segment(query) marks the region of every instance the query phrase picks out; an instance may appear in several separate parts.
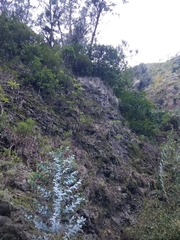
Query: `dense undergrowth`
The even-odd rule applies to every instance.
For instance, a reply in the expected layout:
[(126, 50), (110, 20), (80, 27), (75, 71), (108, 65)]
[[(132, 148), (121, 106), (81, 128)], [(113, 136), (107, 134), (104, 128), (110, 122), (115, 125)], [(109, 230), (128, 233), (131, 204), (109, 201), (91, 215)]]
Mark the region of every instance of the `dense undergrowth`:
[[(70, 138), (75, 134), (65, 123), (70, 115), (75, 115), (78, 120), (70, 124), (74, 125), (81, 124), (81, 134), (86, 135), (83, 131), (83, 126), (93, 127), (94, 123), (93, 117), (84, 115), (91, 108), (90, 103), (83, 98), (83, 89), (76, 77), (88, 76), (99, 77), (107, 85), (111, 87), (119, 102), (118, 106), (128, 126), (132, 131), (141, 136), (142, 142), (152, 140), (158, 144), (158, 138), (166, 139), (168, 131), (173, 128), (177, 131), (178, 125), (177, 120), (168, 113), (158, 110), (146, 97), (145, 93), (132, 90), (129, 78), (134, 73), (128, 68), (123, 51), (123, 46), (119, 48), (95, 44), (91, 49), (91, 57), (88, 56), (89, 46), (74, 44), (61, 47), (57, 44), (50, 48), (43, 38), (15, 18), (2, 14), (0, 18), (0, 30), (2, 34), (0, 38), (0, 74), (2, 80), (0, 84), (0, 123), (1, 147), (0, 178), (1, 182), (0, 189), (0, 197), (5, 201), (14, 202), (17, 206), (22, 205), (33, 212), (42, 215), (43, 211), (41, 204), (44, 200), (45, 215), (43, 220), (49, 218), (55, 222), (61, 220), (58, 216), (62, 217), (65, 235), (71, 234), (65, 229), (72, 223), (68, 220), (73, 217), (74, 209), (68, 218), (65, 213), (67, 201), (60, 199), (61, 184), (58, 179), (63, 165), (53, 161), (49, 153), (56, 150), (56, 144), (52, 144), (44, 133), (38, 128), (38, 124), (30, 118), (26, 119), (18, 109), (18, 118), (11, 113), (7, 114), (5, 109), (9, 108), (12, 112), (17, 110), (13, 103), (16, 99), (6, 93), (13, 92), (15, 97), (20, 99), (19, 109), (22, 109), (22, 104), (29, 105), (23, 98), (22, 89), (34, 89), (37, 95), (30, 98), (31, 103), (35, 97), (56, 106), (57, 111), (60, 104), (63, 112), (67, 119), (61, 119), (67, 131), (62, 134), (64, 138), (63, 146), (67, 147), (70, 143)], [(144, 201), (144, 208), (137, 218), (136, 224), (125, 231), (128, 239), (178, 239), (180, 235), (178, 202), (179, 190), (179, 142), (174, 132), (171, 141), (167, 140), (162, 149), (167, 149), (164, 154), (160, 154), (161, 158), (156, 165), (160, 166), (158, 176), (152, 176), (160, 179), (156, 190), (149, 196), (150, 200)], [(25, 194), (18, 196), (12, 194), (14, 185), (20, 189), (35, 188), (34, 195), (39, 191), (39, 209), (30, 204), (33, 197)], [(78, 231), (86, 219), (76, 213), (76, 222), (79, 222)], [(27, 172), (27, 183), (21, 184), (22, 171)], [(57, 126), (52, 122), (52, 135), (56, 132), (61, 133)], [(75, 169), (74, 161), (69, 168), (67, 172), (72, 173)], [(42, 171), (48, 161), (51, 166), (50, 170)], [(83, 102), (84, 112), (79, 110), (78, 102)], [(54, 181), (52, 186), (42, 184), (48, 180)], [(57, 207), (57, 201), (64, 206), (63, 211)], [(32, 183), (35, 178), (40, 185), (35, 187)], [(47, 188), (55, 189), (58, 184), (59, 190), (51, 191)], [(76, 177), (69, 187), (74, 187)], [(48, 204), (47, 197), (47, 191), (51, 200)], [(101, 187), (103, 192), (105, 188), (102, 180)], [(93, 114), (100, 115), (99, 109)], [(124, 138), (120, 134), (116, 138)], [(134, 147), (133, 151), (140, 151)], [(49, 227), (47, 221), (45, 227)], [(41, 122), (43, 117), (39, 117)], [(79, 139), (83, 136), (79, 134)], [(75, 198), (76, 191), (73, 192)], [(49, 131), (45, 128), (44, 132)], [(54, 163), (55, 168), (51, 167)], [(62, 194), (66, 194), (65, 190)]]

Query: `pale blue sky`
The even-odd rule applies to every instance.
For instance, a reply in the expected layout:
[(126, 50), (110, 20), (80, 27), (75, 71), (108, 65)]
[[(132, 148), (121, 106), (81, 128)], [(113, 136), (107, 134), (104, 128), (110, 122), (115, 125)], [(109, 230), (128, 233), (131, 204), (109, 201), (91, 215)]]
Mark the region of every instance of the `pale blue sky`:
[(151, 62), (159, 62), (160, 60), (164, 60), (174, 55), (180, 51), (180, 0), (129, 0), (129, 3), (124, 5), (120, 4), (117, 11), (120, 11), (120, 18), (116, 17), (112, 17), (105, 21), (108, 22), (103, 29), (102, 33), (102, 37), (101, 41), (104, 43), (117, 45), (122, 39), (126, 40), (129, 44), (131, 49), (138, 49), (139, 51), (138, 55), (129, 62), (133, 65), (142, 62), (146, 63)]

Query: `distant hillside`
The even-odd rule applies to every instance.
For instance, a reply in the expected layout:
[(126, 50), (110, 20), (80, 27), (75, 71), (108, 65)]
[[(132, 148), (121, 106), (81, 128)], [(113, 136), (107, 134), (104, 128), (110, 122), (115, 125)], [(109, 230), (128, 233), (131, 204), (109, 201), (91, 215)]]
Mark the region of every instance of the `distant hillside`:
[(150, 99), (162, 109), (172, 111), (179, 111), (180, 107), (180, 56), (177, 56), (163, 63), (141, 64), (133, 68), (135, 74), (134, 83), (134, 87), (139, 90), (144, 90), (147, 92), (149, 99)]

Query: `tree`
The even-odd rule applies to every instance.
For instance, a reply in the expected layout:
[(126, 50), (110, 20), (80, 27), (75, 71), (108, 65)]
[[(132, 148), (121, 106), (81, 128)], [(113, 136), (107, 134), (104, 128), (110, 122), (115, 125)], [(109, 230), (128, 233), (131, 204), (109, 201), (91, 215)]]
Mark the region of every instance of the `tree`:
[(0, 5), (0, 11), (1, 15), (3, 12), (7, 12), (9, 8), (12, 3), (12, 1), (10, 0), (1, 0)]
[(93, 76), (95, 76), (99, 77), (109, 85), (117, 96), (124, 85), (127, 85), (127, 82), (124, 82), (124, 78), (122, 78), (123, 71), (126, 67), (127, 64), (125, 60), (124, 46), (125, 42), (121, 43), (123, 44), (115, 48), (113, 46), (109, 45), (104, 45), (96, 44), (92, 46), (91, 51), (91, 58), (93, 66)]
[(79, 45), (79, 44), (83, 45), (87, 45), (88, 43), (88, 34), (90, 30), (90, 27), (87, 21), (87, 19), (88, 9), (84, 6), (81, 10), (79, 14), (79, 18), (75, 21), (73, 28), (72, 34), (70, 39), (70, 43)]
[(57, 11), (60, 9), (59, 2), (57, 1), (50, 0), (47, 2), (42, 2), (43, 4), (43, 12), (38, 16), (38, 20), (37, 25), (38, 26), (40, 27), (45, 38), (49, 45), (50, 46), (52, 47), (54, 42), (54, 38), (55, 26), (57, 26), (57, 22), (59, 17), (60, 17), (60, 11)]
[(90, 10), (90, 15), (91, 27), (91, 31), (90, 44), (89, 53), (89, 57), (91, 57), (92, 47), (97, 31), (97, 29), (101, 19), (101, 17), (104, 13), (111, 12), (112, 12), (113, 8), (116, 4), (112, 2), (108, 2), (105, 0), (91, 0), (86, 2), (87, 6)]
[[(89, 57), (91, 54), (91, 49), (97, 35), (97, 30), (103, 16), (108, 13), (112, 13), (116, 4), (115, 0), (110, 1), (104, 0), (86, 0), (82, 1), (78, 0), (66, 0), (62, 1), (58, 0), (42, 0), (41, 9), (41, 13), (39, 14), (37, 24), (40, 28), (48, 43), (52, 47), (55, 43), (59, 43), (62, 45), (70, 45), (74, 43), (79, 44), (90, 44), (89, 53)], [(123, 3), (127, 2), (123, 0)]]
[(59, 43), (62, 45), (73, 42), (70, 40), (72, 39), (73, 31), (75, 25), (80, 12), (80, 4), (76, 1), (78, 0), (67, 0), (63, 1), (57, 0), (50, 0), (46, 1), (42, 1), (42, 11), (38, 17), (38, 19), (37, 23), (40, 27), (42, 32), (46, 39), (48, 43), (51, 48), (55, 43)]
[(25, 45), (27, 45), (39, 43), (42, 41), (41, 37), (36, 34), (28, 27), (24, 24), (18, 21), (17, 17), (13, 16), (8, 16), (4, 11), (0, 16), (0, 30), (1, 34), (0, 43), (0, 58), (4, 61), (9, 61), (18, 56), (19, 58)]
[[(108, 13), (113, 14), (115, 13), (114, 9), (117, 4), (115, 0), (110, 0), (112, 1), (106, 0), (86, 0), (86, 8), (88, 9), (88, 13), (86, 17), (87, 18), (89, 18), (87, 22), (88, 22), (89, 28), (89, 50), (88, 54), (91, 59), (91, 57), (92, 47), (95, 41), (97, 34), (98, 27), (102, 21), (103, 16), (107, 15)], [(126, 0), (122, 0), (123, 3), (126, 3)]]
[(30, 0), (2, 0), (0, 3), (0, 13), (6, 12), (9, 16), (12, 15), (16, 16), (18, 19), (18, 20), (22, 22), (30, 25), (32, 22), (32, 16), (31, 9), (33, 8), (31, 4)]
[[(102, 21), (102, 17), (108, 13), (113, 13), (114, 8), (116, 5), (116, 1), (114, 0), (109, 1), (105, 0), (82, 0), (84, 1), (76, 0), (42, 0), (39, 2), (39, 7), (36, 12), (41, 12), (36, 16), (32, 11), (33, 7), (31, 1), (33, 0), (2, 0), (0, 4), (0, 13), (5, 12), (9, 15), (14, 15), (22, 22), (32, 26), (35, 21), (36, 23), (36, 29), (40, 28), (41, 32), (44, 36), (46, 40), (51, 47), (56, 43), (60, 43), (60, 45), (70, 45), (74, 43), (79, 44), (90, 44), (89, 53), (89, 57), (91, 54), (91, 49), (97, 35), (97, 30), (99, 25)], [(122, 0), (124, 4), (127, 1)]]

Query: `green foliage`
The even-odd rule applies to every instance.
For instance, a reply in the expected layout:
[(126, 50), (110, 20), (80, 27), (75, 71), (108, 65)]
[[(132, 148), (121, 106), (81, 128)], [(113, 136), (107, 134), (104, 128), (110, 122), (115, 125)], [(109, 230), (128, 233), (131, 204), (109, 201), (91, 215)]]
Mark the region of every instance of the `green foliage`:
[(75, 56), (76, 58), (73, 46), (65, 46), (62, 50), (62, 57), (65, 64), (65, 65), (70, 67), (71, 66), (72, 66), (75, 60)]
[(160, 131), (164, 131), (167, 132), (173, 130), (171, 129), (178, 130), (179, 124), (180, 124), (179, 119), (179, 115), (173, 114), (169, 112), (167, 112), (163, 110), (156, 109), (153, 113), (154, 114), (154, 118), (156, 122), (157, 126)]
[(121, 74), (120, 73), (120, 69), (121, 71), (124, 66), (123, 61), (125, 56), (123, 55), (122, 54), (122, 48), (115, 48), (111, 46), (101, 45), (94, 45), (92, 49), (91, 59), (93, 64), (93, 75), (99, 77), (107, 83), (112, 87), (115, 87), (117, 83), (120, 79)]
[[(95, 45), (91, 46), (91, 60), (88, 56), (88, 46), (84, 46), (77, 44), (70, 46), (63, 46), (62, 50), (58, 45), (50, 47), (36, 34), (25, 25), (17, 21), (17, 19), (2, 14), (0, 17), (0, 27), (3, 33), (2, 37), (0, 40), (0, 52), (3, 57), (2, 59), (10, 60), (15, 59), (16, 64), (22, 69), (18, 75), (21, 85), (26, 84), (31, 84), (39, 93), (48, 94), (52, 96), (58, 91), (65, 90), (71, 86), (73, 87), (73, 79), (68, 72), (67, 68), (73, 72), (77, 76), (92, 76), (99, 77), (112, 88), (115, 94), (121, 102), (120, 107), (123, 115), (129, 123), (130, 128), (137, 133), (149, 136), (153, 134), (157, 124), (155, 117), (154, 110), (151, 103), (146, 100), (143, 94), (127, 91), (127, 89), (130, 85), (128, 77), (132, 75), (132, 71), (125, 68), (127, 64), (125, 60), (124, 47), (126, 47), (126, 43), (124, 41), (121, 46), (115, 48), (111, 46), (101, 45)], [(13, 89), (19, 88), (19, 83), (10, 79), (8, 85)], [(4, 93), (4, 92), (0, 91), (0, 99), (2, 103), (9, 102)], [(161, 122), (165, 124), (168, 120), (164, 118)], [(76, 96), (77, 94), (74, 90), (73, 95)]]
[(64, 47), (62, 51), (63, 59), (66, 66), (71, 67), (73, 71), (73, 73), (79, 76), (86, 76), (91, 75), (99, 77), (111, 86), (115, 87), (118, 81), (121, 81), (121, 86), (124, 79), (121, 75), (121, 71), (126, 65), (124, 60), (125, 56), (123, 52), (123, 46), (115, 48), (111, 46), (101, 45), (93, 45), (92, 48), (91, 60), (88, 56), (88, 51), (89, 46), (84, 46), (76, 44)]
[(4, 91), (1, 85), (0, 86), (0, 102), (5, 103), (9, 102), (9, 100), (5, 93), (4, 92)]
[(28, 45), (23, 48), (21, 56), (22, 61), (29, 70), (28, 73), (22, 76), (25, 81), (32, 84), (35, 88), (39, 90), (43, 90), (44, 92), (53, 93), (59, 86), (59, 81), (64, 80), (63, 78), (61, 68), (62, 70), (62, 64), (61, 53), (60, 49), (56, 46), (52, 48), (45, 44), (39, 44), (33, 45), (32, 43), (32, 45)]
[(91, 61), (87, 55), (82, 54), (78, 54), (75, 59), (73, 64), (72, 69), (74, 74), (80, 76), (89, 76), (91, 73), (92, 69), (92, 65)]
[(141, 92), (139, 93), (134, 91), (132, 92), (128, 91), (124, 91), (121, 95), (120, 102), (120, 109), (122, 114), (129, 123), (130, 128), (138, 134), (142, 134), (145, 135), (150, 136), (154, 135), (154, 131), (156, 130), (156, 121), (155, 121), (153, 112), (154, 108), (151, 102), (146, 99), (145, 97), (145, 93)]
[(174, 209), (169, 207), (168, 204), (164, 204), (160, 202), (155, 203), (157, 204), (151, 204), (153, 203), (146, 202), (143, 210), (138, 217), (138, 224), (131, 228), (126, 229), (129, 239), (138, 240), (175, 240), (180, 239), (180, 220), (178, 215), (179, 213), (171, 210), (176, 210)]
[(171, 205), (179, 206), (179, 203), (178, 199), (180, 194), (179, 188), (180, 190), (180, 142), (179, 140), (173, 131), (171, 131), (167, 141), (162, 145), (162, 148), (161, 153), (159, 159), (159, 178), (162, 190), (165, 197)]
[(173, 156), (173, 151), (175, 150), (173, 146), (176, 143), (170, 138), (166, 143), (165, 141), (165, 145), (164, 143), (161, 151), (159, 159), (159, 179), (161, 187), (162, 188), (163, 194), (167, 202), (168, 201), (169, 203), (167, 193), (164, 182), (164, 168), (165, 162), (167, 159), (171, 159)]
[[(2, 161), (0, 167), (1, 170), (11, 170), (14, 166), (15, 168), (16, 164), (22, 162), (22, 160), (18, 155), (16, 151), (12, 151), (11, 149), (7, 148), (3, 148), (1, 152), (0, 151)], [(3, 162), (4, 158), (6, 161)]]
[[(95, 63), (102, 64), (106, 63), (108, 65), (106, 66), (117, 68), (115, 69), (119, 69), (119, 65), (121, 61), (121, 58), (118, 52), (118, 50), (110, 45), (93, 45), (92, 54), (92, 58), (94, 62)], [(101, 66), (96, 66), (97, 68), (95, 69), (94, 70), (98, 71), (98, 68)]]
[(23, 45), (36, 43), (41, 41), (41, 38), (31, 30), (24, 24), (20, 22), (14, 17), (9, 17), (4, 13), (0, 15), (0, 30), (1, 34), (0, 43), (0, 59), (4, 61), (8, 61), (18, 56), (19, 57), (23, 48)]
[(67, 67), (71, 69), (76, 76), (89, 76), (91, 73), (92, 69), (92, 65), (91, 61), (87, 55), (86, 54), (86, 50), (83, 46), (74, 44), (75, 45), (69, 46), (65, 46), (62, 50), (62, 54), (64, 62)]
[(36, 166), (36, 172), (33, 172), (30, 177), (29, 179), (29, 183), (30, 183), (32, 187), (34, 192), (36, 192), (39, 190), (37, 189), (39, 185), (47, 185), (50, 179), (52, 180), (51, 171), (49, 169), (53, 170), (51, 168), (51, 162), (45, 161), (42, 163), (37, 163)]
[[(69, 76), (68, 71), (63, 71), (66, 69), (63, 65), (62, 60), (61, 51), (57, 45), (52, 48), (44, 44), (42, 45), (35, 46), (36, 50), (38, 47), (38, 51), (35, 50), (36, 54), (33, 55), (33, 57), (32, 61), (28, 60), (29, 61), (28, 66), (30, 68), (31, 72), (27, 75), (26, 80), (33, 84), (34, 87), (38, 89), (51, 94), (55, 93), (58, 89), (65, 88), (72, 84), (72, 78)], [(26, 56), (26, 51), (25, 54)]]
[(2, 116), (4, 112), (4, 107), (3, 109), (4, 104), (9, 102), (9, 99), (4, 92), (4, 88), (3, 90), (1, 83), (0, 86), (0, 106), (1, 110), (0, 108), (1, 111), (0, 116)]
[(19, 88), (19, 86), (20, 84), (15, 81), (14, 81), (10, 79), (8, 82), (8, 84), (11, 88), (12, 90), (15, 89)]
[(18, 123), (16, 128), (15, 131), (18, 135), (25, 137), (28, 135), (33, 133), (33, 129), (35, 125), (35, 121), (29, 118), (25, 121), (22, 121)]
[[(67, 81), (67, 77), (64, 73), (62, 76), (63, 62), (60, 47), (56, 45), (52, 48), (45, 44), (41, 37), (33, 32), (33, 31), (24, 24), (18, 21), (16, 18), (7, 16), (3, 13), (0, 17), (0, 31), (2, 32), (0, 42), (0, 60), (12, 61), (14, 64), (22, 67), (23, 63), (23, 69), (18, 76), (22, 83), (26, 83), (31, 84), (39, 91), (41, 90), (47, 93), (52, 94), (60, 86), (59, 82)], [(13, 89), (17, 88), (20, 85), (14, 81), (10, 80), (7, 84)], [(2, 97), (4, 100), (4, 95)]]
[(12, 197), (12, 195), (10, 191), (6, 188), (7, 189), (1, 190), (0, 191), (0, 199), (2, 200), (6, 200), (4, 201), (10, 202), (10, 201)]
[(43, 43), (41, 44), (29, 44), (23, 47), (23, 50), (21, 54), (21, 58), (23, 63), (28, 66), (31, 66), (31, 63), (37, 58), (38, 58), (40, 62), (42, 67), (45, 66), (48, 68), (49, 68), (57, 74), (59, 72), (59, 68), (62, 64), (62, 60), (60, 48), (56, 45), (52, 48), (50, 48), (47, 44)]

